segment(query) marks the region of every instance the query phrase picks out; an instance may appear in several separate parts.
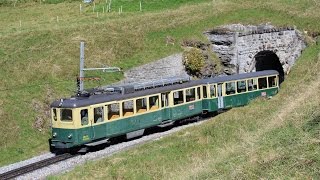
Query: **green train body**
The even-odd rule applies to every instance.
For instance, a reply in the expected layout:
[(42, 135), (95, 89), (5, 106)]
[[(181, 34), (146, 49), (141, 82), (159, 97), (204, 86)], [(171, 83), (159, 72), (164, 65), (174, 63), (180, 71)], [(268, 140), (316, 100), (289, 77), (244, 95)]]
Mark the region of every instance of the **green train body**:
[(274, 96), (279, 91), (279, 81), (278, 72), (273, 70), (268, 70), (251, 73), (197, 80), (184, 83), (150, 89), (124, 94), (119, 93), (94, 95), (87, 97), (76, 97), (58, 100), (52, 103), (51, 107), (52, 119), (52, 136), (50, 140), (50, 147), (56, 149), (66, 149), (83, 146), (88, 146), (98, 144), (110, 138), (125, 135), (129, 138), (142, 135), (144, 129), (156, 126), (164, 126), (169, 125), (178, 120), (187, 118), (224, 109), (246, 105), (253, 99), (261, 96), (266, 97)]

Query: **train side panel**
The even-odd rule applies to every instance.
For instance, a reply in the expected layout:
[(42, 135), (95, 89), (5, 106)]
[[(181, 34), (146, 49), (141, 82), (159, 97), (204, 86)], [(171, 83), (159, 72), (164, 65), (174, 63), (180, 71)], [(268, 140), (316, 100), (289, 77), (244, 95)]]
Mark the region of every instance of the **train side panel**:
[(278, 87), (274, 87), (274, 88), (258, 90), (239, 94), (224, 96), (224, 106), (225, 108), (229, 108), (246, 105), (247, 104), (252, 100), (258, 97), (270, 97), (275, 95), (278, 91)]
[(202, 112), (202, 101), (195, 101), (193, 102), (187, 103), (180, 105), (178, 105), (171, 107), (171, 120), (177, 120), (182, 119), (188, 117), (195, 116), (193, 115), (201, 114)]
[(218, 110), (218, 99), (216, 98), (212, 98), (214, 99), (203, 99), (203, 103), (202, 101), (203, 106), (203, 110), (206, 111), (210, 112), (214, 112)]

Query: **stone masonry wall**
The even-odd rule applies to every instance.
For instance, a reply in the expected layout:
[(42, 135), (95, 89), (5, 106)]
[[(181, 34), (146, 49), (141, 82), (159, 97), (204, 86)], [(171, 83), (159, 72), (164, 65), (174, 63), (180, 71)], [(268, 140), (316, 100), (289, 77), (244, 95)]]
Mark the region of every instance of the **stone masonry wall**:
[(250, 26), (245, 26), (237, 24), (224, 26), (219, 30), (215, 30), (205, 33), (212, 44), (212, 50), (217, 53), (223, 64), (228, 68), (225, 70), (227, 74), (232, 74), (250, 72), (255, 71), (255, 55), (262, 51), (273, 51), (278, 57), (285, 73), (287, 73), (301, 54), (306, 45), (300, 32), (292, 27), (280, 28), (276, 28), (270, 25)]
[[(295, 62), (306, 46), (302, 36), (300, 32), (294, 28), (290, 27), (282, 28), (276, 28), (272, 25), (246, 26), (239, 24), (232, 24), (230, 25), (226, 25), (205, 33), (212, 44), (212, 49), (218, 56), (225, 67), (223, 72), (226, 74), (235, 74), (255, 71), (255, 57), (259, 52), (266, 51), (271, 51), (277, 55), (284, 71), (284, 73), (288, 73)], [(159, 79), (163, 79), (173, 77), (189, 77), (182, 62), (182, 53), (172, 55), (154, 62), (131, 69), (124, 73), (125, 79), (119, 83), (121, 84), (145, 82)]]
[(173, 77), (184, 77), (188, 78), (189, 77), (184, 68), (184, 66), (182, 62), (182, 55), (181, 53), (179, 54), (175, 54), (159, 60), (154, 62), (143, 65), (129, 70), (124, 74), (125, 78), (125, 80), (123, 80), (123, 83), (134, 83), (150, 81), (159, 79), (163, 79)]

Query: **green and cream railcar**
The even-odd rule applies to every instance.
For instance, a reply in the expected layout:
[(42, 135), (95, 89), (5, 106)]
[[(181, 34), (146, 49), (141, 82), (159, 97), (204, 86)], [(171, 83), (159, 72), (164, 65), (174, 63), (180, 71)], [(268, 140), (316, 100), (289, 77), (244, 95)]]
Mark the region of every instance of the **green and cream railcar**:
[(125, 135), (129, 138), (142, 135), (145, 129), (150, 127), (157, 126), (163, 127), (179, 120), (209, 112), (214, 112), (222, 109), (245, 105), (252, 99), (262, 95), (267, 97), (275, 95), (278, 92), (279, 86), (278, 72), (273, 70), (221, 77), (192, 81), (184, 83), (144, 90), (126, 94), (104, 94), (94, 95), (87, 97), (78, 97), (63, 99), (53, 102), (51, 106), (52, 116), (52, 137), (50, 141), (51, 148), (66, 149), (74, 147), (96, 145), (104, 142), (110, 138)]

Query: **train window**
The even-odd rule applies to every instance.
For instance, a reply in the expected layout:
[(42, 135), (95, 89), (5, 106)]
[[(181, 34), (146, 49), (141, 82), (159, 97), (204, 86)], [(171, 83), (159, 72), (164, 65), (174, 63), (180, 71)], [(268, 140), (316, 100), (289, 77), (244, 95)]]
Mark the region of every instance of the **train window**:
[(162, 106), (163, 107), (167, 107), (169, 102), (168, 99), (168, 94), (170, 93), (162, 93), (161, 96), (162, 96), (161, 100), (162, 104), (161, 102)]
[(108, 120), (116, 119), (120, 117), (120, 110), (119, 103), (115, 103), (107, 105), (108, 113), (107, 112), (108, 116)]
[(207, 98), (207, 87), (205, 86), (203, 86), (203, 98)]
[(216, 85), (210, 85), (210, 96), (211, 98), (216, 97)]
[(266, 77), (262, 78), (258, 78), (258, 83), (259, 89), (263, 89), (267, 88), (267, 81)]
[(256, 79), (251, 79), (247, 80), (248, 87), (248, 91), (258, 90), (257, 89), (257, 84)]
[(159, 96), (157, 95), (158, 96), (153, 96), (149, 97), (149, 108), (150, 110), (154, 110), (159, 109)]
[(136, 102), (136, 112), (138, 113), (142, 113), (147, 111), (147, 98), (140, 98), (142, 99), (137, 99)]
[(195, 88), (190, 88), (192, 89), (186, 89), (186, 102), (190, 102), (195, 100)]
[(246, 81), (237, 81), (237, 91), (238, 93), (245, 92), (246, 92)]
[(183, 93), (182, 89), (181, 91), (177, 91), (173, 93), (174, 101), (174, 105), (176, 105), (184, 103)]
[(271, 76), (273, 77), (268, 77), (268, 83), (269, 87), (275, 87), (277, 84), (276, 80), (276, 76)]
[(84, 126), (84, 125), (88, 125), (89, 122), (88, 117), (88, 110), (87, 109), (83, 109), (80, 111), (81, 121), (81, 125)]
[(52, 113), (53, 111), (52, 116), (52, 117), (54, 121), (57, 121), (57, 113), (56, 109), (53, 109)]
[(134, 109), (133, 104), (134, 106), (133, 101), (134, 100), (128, 100), (130, 101), (126, 101), (122, 103), (123, 116), (130, 116), (134, 114), (134, 110), (132, 109)]
[(72, 110), (70, 109), (60, 109), (60, 119), (61, 121), (70, 122), (72, 121)]
[(197, 99), (201, 99), (201, 95), (200, 92), (201, 94), (200, 90), (201, 91), (199, 86), (198, 88), (197, 86)]
[(235, 93), (235, 82), (227, 82), (229, 83), (225, 83), (226, 87), (226, 95), (236, 94)]
[(94, 108), (94, 123), (99, 123), (104, 121), (104, 108), (102, 107), (96, 107), (98, 108)]

